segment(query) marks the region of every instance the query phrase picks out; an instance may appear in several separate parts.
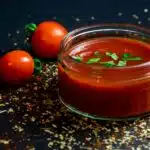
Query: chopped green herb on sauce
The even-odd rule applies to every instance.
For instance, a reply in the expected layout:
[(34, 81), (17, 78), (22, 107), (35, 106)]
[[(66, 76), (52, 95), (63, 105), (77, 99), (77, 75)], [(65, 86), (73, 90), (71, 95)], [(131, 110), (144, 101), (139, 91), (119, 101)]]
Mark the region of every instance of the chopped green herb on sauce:
[(128, 58), (132, 55), (129, 53), (124, 53), (122, 57), (124, 59)]
[(105, 61), (104, 63), (102, 59), (102, 62), (100, 62), (102, 58), (102, 56), (99, 51), (95, 51), (94, 53), (95, 57), (93, 58), (89, 58), (88, 61), (85, 61), (82, 57), (78, 56), (71, 56), (75, 61), (79, 62), (83, 62), (87, 64), (91, 64), (98, 63), (106, 67), (122, 67), (126, 66), (128, 61), (138, 61), (143, 59), (140, 57), (136, 57), (129, 53), (125, 53), (120, 57), (115, 53), (110, 52), (106, 52), (104, 55), (104, 56), (108, 56), (112, 59), (109, 61)]
[(119, 58), (116, 53), (106, 52), (106, 56), (108, 56), (112, 58), (114, 60), (118, 60)]
[(82, 62), (82, 58), (79, 56), (71, 56), (74, 60), (78, 62)]
[(96, 63), (100, 61), (100, 58), (92, 58), (90, 59), (85, 63), (90, 64)]
[(112, 52), (106, 52), (105, 55), (107, 56), (111, 56), (112, 54)]
[(142, 58), (140, 57), (129, 57), (131, 58), (126, 58), (127, 61), (133, 61), (136, 60), (134, 61), (138, 60), (142, 60)]
[(104, 65), (106, 67), (114, 67), (116, 65), (114, 61), (109, 61), (105, 62), (100, 62), (100, 64)]
[(130, 53), (127, 53), (123, 54), (123, 55), (122, 59), (128, 61), (133, 61), (136, 60), (134, 61), (138, 60), (142, 60), (142, 58), (140, 57), (135, 57), (130, 54)]
[(124, 60), (120, 60), (117, 65), (119, 67), (123, 67), (127, 65), (127, 62)]

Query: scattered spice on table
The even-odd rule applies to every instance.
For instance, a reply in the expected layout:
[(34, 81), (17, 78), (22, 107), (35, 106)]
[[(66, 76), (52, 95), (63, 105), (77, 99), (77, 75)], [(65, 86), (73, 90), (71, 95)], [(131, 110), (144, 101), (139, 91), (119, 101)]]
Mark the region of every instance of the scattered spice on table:
[(9, 141), (13, 143), (17, 142), (16, 139), (21, 143), (30, 143), (26, 145), (27, 149), (34, 149), (34, 142), (32, 145), (31, 143), (34, 139), (42, 137), (47, 143), (47, 147), (52, 150), (59, 149), (71, 150), (82, 149), (92, 150), (107, 149), (131, 149), (131, 146), (149, 150), (150, 144), (150, 118), (147, 118), (133, 122), (99, 122), (78, 116), (70, 112), (62, 105), (58, 99), (57, 74), (57, 65), (52, 62), (47, 63), (43, 63), (43, 69), (41, 73), (37, 77), (33, 77), (32, 81), (24, 86), (15, 89), (7, 88), (0, 90), (0, 96), (3, 102), (7, 102), (9, 106), (7, 110), (7, 114), (10, 120), (9, 121), (12, 127), (13, 135), (8, 133)]
[[(4, 115), (8, 116), (8, 124), (10, 125), (11, 131), (0, 132), (0, 146), (1, 144), (5, 145), (5, 149), (9, 149), (18, 150), (18, 149), (33, 150), (37, 148), (36, 141), (42, 141), (44, 147), (51, 150), (57, 150), (61, 149), (66, 150), (97, 150), (128, 149), (136, 149), (149, 150), (150, 144), (150, 117), (139, 120), (132, 122), (110, 122), (102, 121), (98, 122), (90, 119), (81, 117), (72, 113), (62, 105), (58, 98), (58, 88), (57, 83), (58, 79), (57, 74), (57, 66), (55, 62), (46, 62), (41, 65), (43, 65), (41, 73), (33, 78), (30, 82), (25, 85), (21, 87), (15, 88), (8, 88), (10, 87), (0, 89), (0, 107), (5, 113), (5, 107), (7, 111)], [(14, 38), (12, 34), (8, 32), (8, 36), (11, 42), (16, 42), (20, 44), (19, 39)], [(95, 56), (99, 57), (99, 53), (95, 52)], [(78, 57), (76, 61), (80, 61)], [(30, 39), (26, 39), (25, 42)], [(28, 48), (30, 47), (28, 44)]]

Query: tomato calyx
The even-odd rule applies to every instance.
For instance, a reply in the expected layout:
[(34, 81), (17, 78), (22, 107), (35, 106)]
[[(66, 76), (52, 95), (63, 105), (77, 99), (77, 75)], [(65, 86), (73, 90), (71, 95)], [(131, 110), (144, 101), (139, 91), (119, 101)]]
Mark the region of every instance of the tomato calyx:
[(34, 74), (36, 75), (40, 73), (42, 69), (42, 64), (40, 60), (36, 58), (34, 60)]
[(29, 37), (30, 38), (35, 31), (37, 27), (37, 25), (33, 23), (30, 23), (26, 25), (25, 28), (24, 27), (26, 37)]

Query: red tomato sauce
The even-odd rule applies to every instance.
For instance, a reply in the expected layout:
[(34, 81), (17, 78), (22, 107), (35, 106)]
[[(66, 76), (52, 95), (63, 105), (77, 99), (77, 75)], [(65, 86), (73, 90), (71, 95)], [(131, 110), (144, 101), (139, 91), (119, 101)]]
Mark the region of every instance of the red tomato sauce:
[[(112, 118), (123, 117), (129, 117), (139, 115), (150, 111), (150, 77), (145, 78), (145, 74), (150, 73), (150, 67), (144, 68), (139, 68), (134, 66), (149, 62), (150, 58), (150, 45), (140, 41), (124, 38), (120, 38), (108, 37), (106, 38), (100, 38), (91, 40), (78, 44), (65, 53), (64, 54), (63, 62), (68, 68), (64, 68), (59, 62), (58, 64), (59, 78), (59, 83), (60, 95), (64, 102), (84, 112), (96, 115), (100, 117), (108, 117)], [(91, 58), (100, 56), (94, 56), (96, 50), (103, 55), (108, 51), (115, 53), (120, 57), (125, 53), (129, 53), (135, 56), (142, 58), (141, 60), (136, 60), (128, 61), (126, 65), (122, 68), (118, 69), (110, 68), (106, 68), (98, 63), (84, 64), (86, 62)], [(73, 62), (66, 56), (80, 56), (83, 63)], [(102, 57), (100, 61), (103, 62), (113, 60), (109, 57)], [(90, 69), (95, 67), (99, 68), (95, 72)], [(113, 62), (117, 63), (118, 59)]]

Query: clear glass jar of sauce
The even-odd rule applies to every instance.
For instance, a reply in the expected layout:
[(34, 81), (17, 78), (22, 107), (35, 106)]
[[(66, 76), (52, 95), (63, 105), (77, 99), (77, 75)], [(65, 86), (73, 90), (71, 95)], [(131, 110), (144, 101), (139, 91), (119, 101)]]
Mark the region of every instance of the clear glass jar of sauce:
[(150, 110), (150, 30), (133, 25), (123, 24), (104, 24), (102, 25), (98, 25), (83, 27), (75, 30), (69, 33), (62, 42), (61, 49), (58, 60), (59, 89), (59, 97), (63, 104), (71, 110), (79, 114), (93, 119), (106, 120), (121, 120), (125, 119), (129, 120), (136, 119), (144, 115), (149, 114)]

